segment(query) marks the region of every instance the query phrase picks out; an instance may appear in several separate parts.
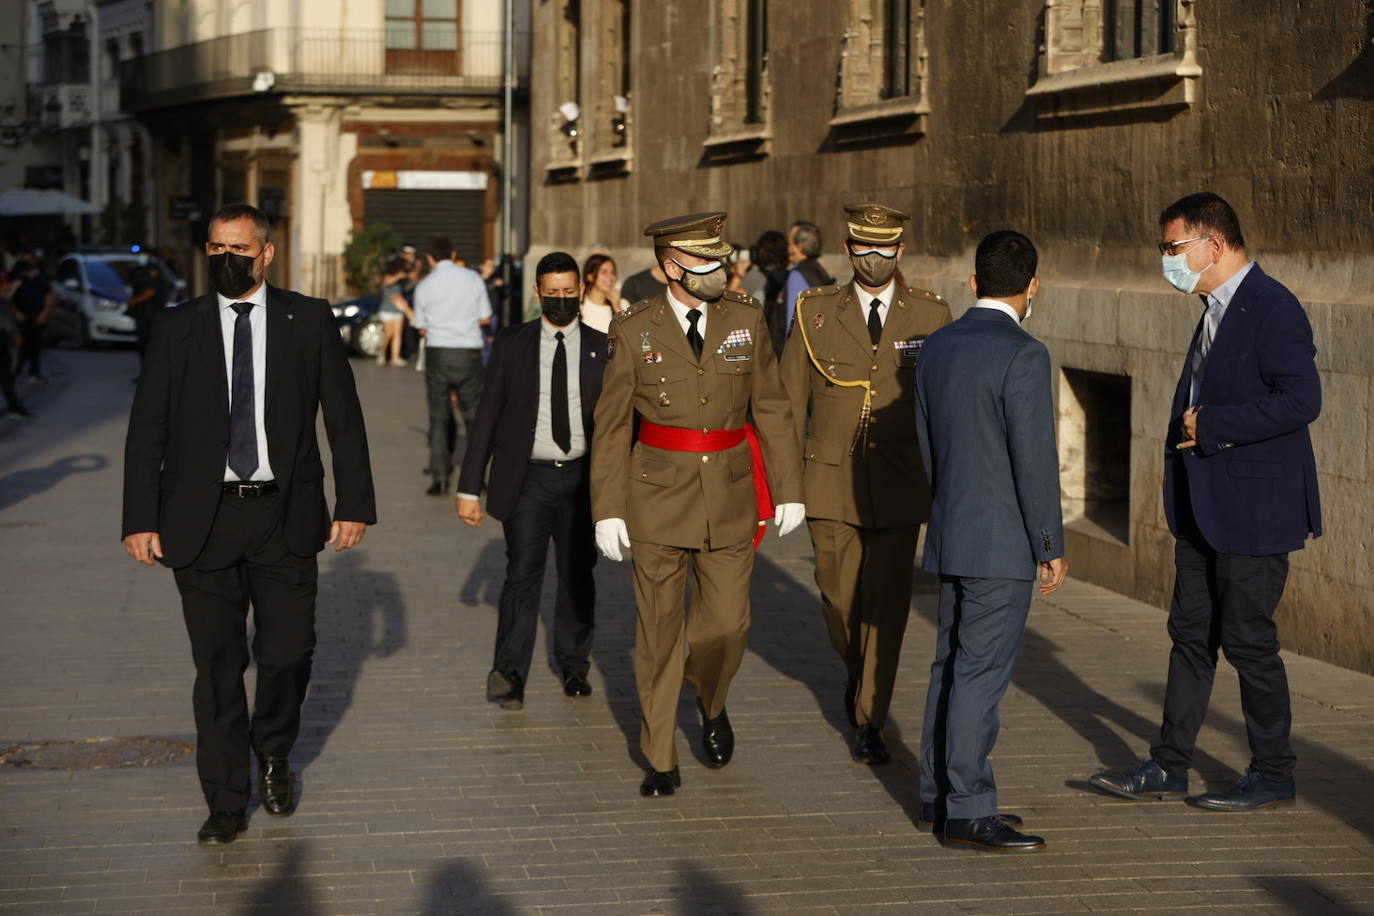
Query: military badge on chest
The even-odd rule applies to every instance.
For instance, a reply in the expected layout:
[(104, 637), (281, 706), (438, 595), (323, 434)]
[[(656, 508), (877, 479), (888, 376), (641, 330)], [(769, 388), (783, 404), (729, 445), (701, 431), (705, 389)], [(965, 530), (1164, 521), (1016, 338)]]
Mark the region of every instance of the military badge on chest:
[(923, 336), (914, 339), (894, 341), (894, 345), (901, 367), (915, 367), (925, 338)]
[(741, 352), (741, 348), (752, 346), (753, 342), (751, 333), (749, 329), (735, 329), (730, 332), (716, 352), (728, 361), (745, 361), (750, 359), (750, 353)]

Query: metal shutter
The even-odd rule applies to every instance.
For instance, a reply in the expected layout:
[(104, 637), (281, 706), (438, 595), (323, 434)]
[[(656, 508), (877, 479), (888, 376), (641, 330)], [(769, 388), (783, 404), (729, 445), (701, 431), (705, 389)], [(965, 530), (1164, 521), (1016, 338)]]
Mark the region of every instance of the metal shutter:
[(405, 243), (415, 246), (422, 251), (430, 239), (437, 236), (449, 236), (459, 257), (467, 259), (474, 268), (484, 258), (484, 211), (486, 192), (482, 190), (425, 190), (369, 189), (364, 191), (364, 219), (368, 222), (386, 222), (397, 230)]

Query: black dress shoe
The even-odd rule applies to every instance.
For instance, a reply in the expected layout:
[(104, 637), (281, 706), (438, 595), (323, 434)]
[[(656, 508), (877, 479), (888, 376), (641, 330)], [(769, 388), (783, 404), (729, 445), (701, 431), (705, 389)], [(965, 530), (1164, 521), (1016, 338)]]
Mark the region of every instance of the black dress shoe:
[(585, 675), (565, 669), (563, 673), (563, 689), (566, 696), (571, 697), (583, 697), (588, 696), (592, 693), (592, 689)]
[(210, 845), (230, 843), (241, 833), (245, 831), (247, 826), (247, 819), (242, 813), (220, 812), (214, 812), (199, 829), (197, 837), (199, 842), (204, 845)]
[(1295, 781), (1291, 778), (1285, 781), (1271, 781), (1253, 767), (1249, 767), (1234, 786), (1222, 793), (1204, 793), (1195, 799), (1197, 806), (1222, 811), (1248, 811), (1266, 808), (1292, 806), (1295, 802)]
[(725, 766), (731, 761), (735, 746), (734, 734), (726, 710), (722, 709), (720, 715), (713, 719), (708, 717), (704, 706), (698, 698), (698, 706), (702, 719), (703, 730), (702, 737), (702, 748), (708, 768), (720, 768)]
[(259, 762), (258, 791), (263, 808), (272, 816), (288, 816), (295, 811), (294, 774), (285, 755), (262, 757)]
[(848, 722), (852, 728), (858, 728), (859, 724), (856, 715), (856, 704), (857, 682), (852, 679), (848, 679), (846, 683), (844, 698), (844, 706)]
[[(920, 818), (917, 824), (918, 830), (923, 831), (929, 830), (938, 833), (943, 833), (945, 817), (942, 808), (938, 813), (935, 804), (923, 802), (921, 808)], [(1014, 828), (1020, 828), (1023, 822), (1022, 818), (1017, 814), (999, 812), (997, 816), (1001, 818), (1010, 826)]]
[(862, 725), (857, 728), (852, 752), (852, 756), (855, 762), (873, 765), (887, 764), (890, 760), (890, 756), (880, 729), (875, 728), (869, 725)]
[(489, 673), (487, 687), (488, 699), (496, 701), (502, 709), (511, 710), (519, 710), (523, 708), (523, 679), (515, 672), (494, 669)]
[(946, 818), (942, 840), (943, 845), (962, 846), (984, 851), (999, 852), (1031, 852), (1043, 849), (1045, 845), (1043, 838), (1021, 833), (996, 814), (985, 817), (969, 819)]
[(639, 790), (642, 797), (654, 797), (672, 795), (681, 784), (678, 766), (669, 771), (663, 771), (649, 770)]
[(443, 496), (446, 492), (445, 486), (437, 481), (433, 481), (425, 493), (430, 496)]
[(1127, 774), (1097, 773), (1089, 779), (1092, 784), (1113, 794), (1130, 799), (1182, 799), (1188, 794), (1188, 775), (1172, 776), (1151, 758), (1144, 758)]

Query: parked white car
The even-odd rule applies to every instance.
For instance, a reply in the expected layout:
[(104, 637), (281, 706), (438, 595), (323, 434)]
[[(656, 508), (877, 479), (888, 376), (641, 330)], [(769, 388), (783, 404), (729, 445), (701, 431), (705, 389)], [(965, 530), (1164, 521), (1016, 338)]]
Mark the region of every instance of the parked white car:
[[(57, 307), (48, 327), (51, 337), (87, 344), (95, 342), (136, 342), (135, 320), (127, 313), (126, 304), (131, 294), (129, 280), (149, 256), (127, 249), (109, 251), (73, 253), (62, 258), (54, 272), (53, 287)], [(153, 260), (165, 274), (169, 294), (168, 305), (180, 300), (185, 285), (154, 257)]]

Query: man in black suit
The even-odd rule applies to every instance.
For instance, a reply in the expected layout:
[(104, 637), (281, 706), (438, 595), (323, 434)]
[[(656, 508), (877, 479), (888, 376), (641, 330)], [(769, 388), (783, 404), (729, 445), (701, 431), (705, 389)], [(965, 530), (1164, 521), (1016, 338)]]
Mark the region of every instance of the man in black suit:
[(460, 473), (456, 508), (460, 520), (477, 526), (484, 515), (479, 500), (489, 461), (487, 512), (503, 522), (508, 562), (501, 595), (493, 668), (488, 677), (488, 696), (506, 709), (520, 709), (532, 657), (548, 543), (554, 541), (558, 579), (553, 648), (566, 696), (586, 696), (592, 692), (587, 679), (594, 622), (595, 586), (592, 570), (596, 560), (590, 505), (588, 454), (606, 354), (606, 336), (578, 321), (582, 289), (577, 263), (568, 254), (554, 251), (539, 261), (534, 289), (541, 303), (542, 318), (503, 330), (496, 339)]
[(931, 333), (920, 349), (916, 370), (917, 432), (933, 499), (925, 543), (924, 568), (940, 575), (937, 640), (927, 696), (921, 751), (922, 825), (933, 828), (947, 845), (1002, 852), (1025, 852), (1044, 848), (1043, 838), (1018, 832), (1019, 817), (998, 813), (996, 782), (988, 760), (999, 730), (998, 706), (1010, 680), (1038, 573), (1042, 596), (1056, 590), (1066, 577), (1049, 350), (1021, 327), (1039, 287), (1036, 250), (1027, 237), (1011, 230), (990, 233), (979, 243), (970, 288), (978, 300), (961, 318)]
[[(156, 559), (174, 570), (197, 673), (193, 695), (197, 735), (197, 769), (211, 815), (197, 834), (201, 843), (228, 843), (246, 828), (250, 747), (258, 755), (258, 794), (269, 815), (288, 816), (295, 807), (294, 777), (288, 764), (310, 675), (317, 585), (316, 554), (329, 542), (339, 551), (357, 545), (376, 514), (364, 420), (347, 360), (326, 301), (266, 286), (264, 278), (274, 256), (267, 219), (252, 206), (237, 204), (220, 209), (211, 223), (206, 248), (214, 293), (158, 313), (131, 412), (125, 455), (123, 538), (127, 553), (148, 566)], [(314, 428), (321, 407), (333, 457), (336, 503), (332, 526), (324, 494), (324, 470)], [(254, 609), (257, 680), (251, 720), (241, 676), (251, 660), (245, 636), (248, 605)]]

